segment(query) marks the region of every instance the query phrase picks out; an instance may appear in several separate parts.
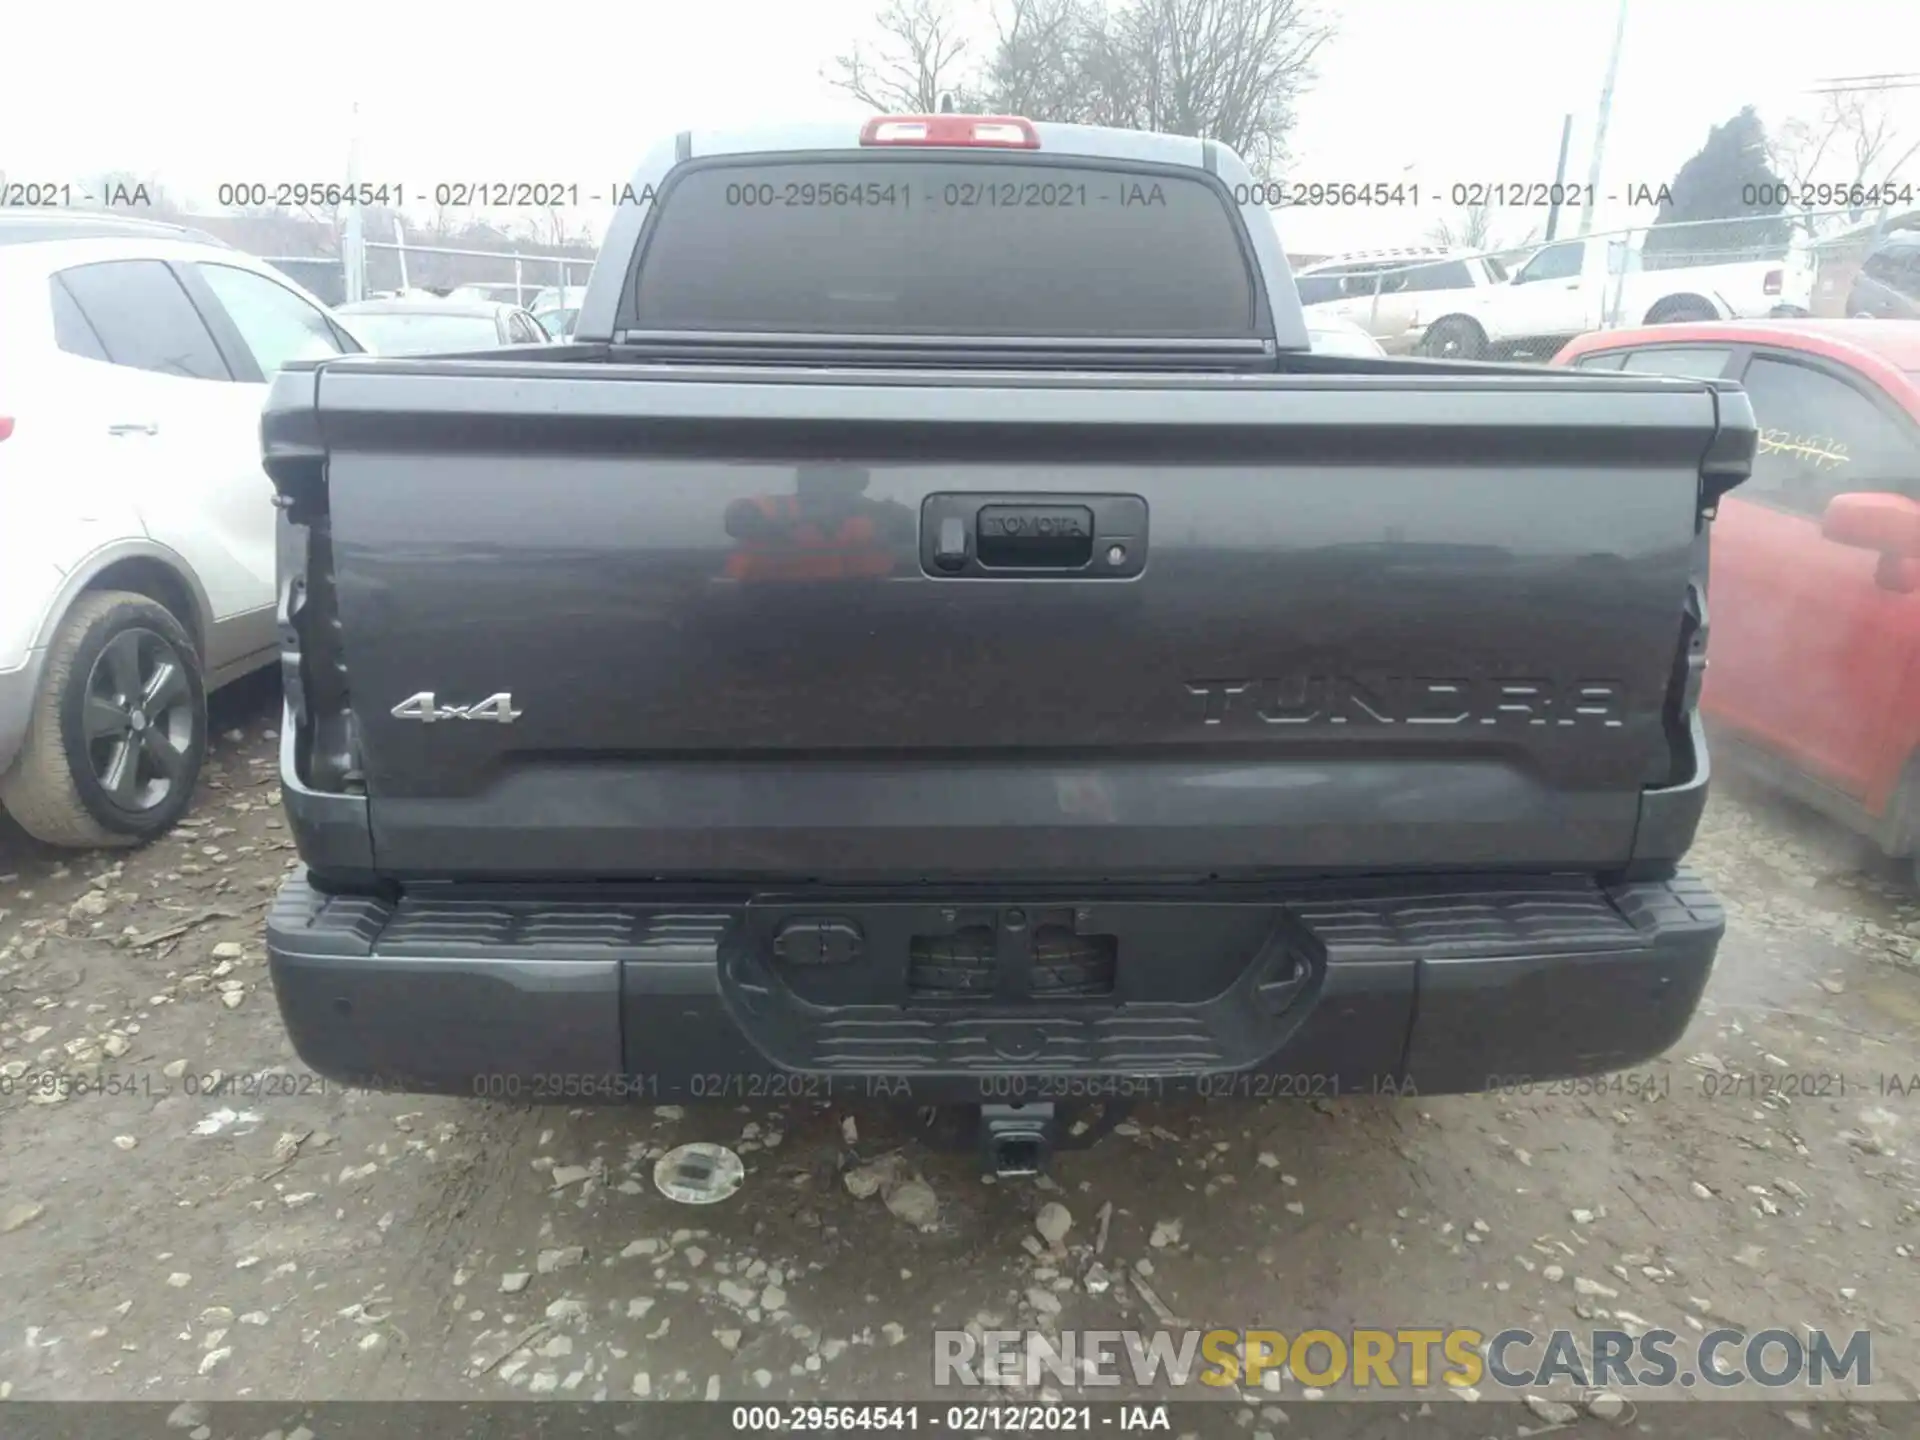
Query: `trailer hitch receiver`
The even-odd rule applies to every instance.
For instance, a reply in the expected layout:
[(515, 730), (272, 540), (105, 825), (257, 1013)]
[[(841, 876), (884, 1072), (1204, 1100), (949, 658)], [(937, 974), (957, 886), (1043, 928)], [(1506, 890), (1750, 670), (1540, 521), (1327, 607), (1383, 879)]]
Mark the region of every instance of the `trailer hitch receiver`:
[(1055, 1144), (1056, 1109), (1050, 1101), (1020, 1104), (983, 1104), (980, 1108), (980, 1130), (984, 1166), (987, 1172), (1000, 1177), (1015, 1177), (1042, 1174), (1049, 1168)]

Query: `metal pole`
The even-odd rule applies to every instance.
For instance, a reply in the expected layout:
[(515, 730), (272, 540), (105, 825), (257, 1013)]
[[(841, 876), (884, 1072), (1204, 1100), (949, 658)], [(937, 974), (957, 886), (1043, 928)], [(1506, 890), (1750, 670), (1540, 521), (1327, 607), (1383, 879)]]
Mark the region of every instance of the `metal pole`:
[[(350, 303), (364, 299), (366, 289), (365, 256), (361, 209), (356, 200), (349, 203), (342, 246), (345, 272), (345, 292)], [(357, 190), (359, 179), (360, 124), (358, 101), (352, 104), (352, 116), (347, 165), (348, 185)]]
[(1570, 112), (1564, 117), (1553, 188), (1550, 197), (1550, 208), (1545, 227), (1545, 242), (1550, 243), (1554, 240), (1560, 215), (1574, 116)]
[[(1587, 191), (1590, 202), (1597, 200), (1605, 143), (1628, 14), (1630, 0), (1620, 0), (1613, 42), (1600, 98), (1587, 178)], [(1590, 203), (1582, 209), (1578, 233), (1581, 238), (1590, 234), (1595, 204)]]

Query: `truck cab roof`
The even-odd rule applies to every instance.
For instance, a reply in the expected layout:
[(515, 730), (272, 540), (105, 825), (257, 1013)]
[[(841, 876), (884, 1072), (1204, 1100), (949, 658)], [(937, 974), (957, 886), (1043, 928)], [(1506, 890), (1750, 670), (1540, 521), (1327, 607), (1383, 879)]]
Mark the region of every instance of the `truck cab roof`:
[[(632, 301), (637, 273), (658, 259), (645, 253), (675, 188), (689, 174), (712, 167), (736, 167), (757, 158), (792, 175), (809, 166), (874, 165), (877, 181), (889, 166), (901, 171), (940, 164), (1006, 167), (1009, 173), (1045, 171), (1066, 185), (1090, 175), (1199, 182), (1213, 191), (1222, 208), (1237, 215), (1232, 242), (1250, 278), (1254, 311), (1245, 330), (1272, 351), (1308, 351), (1309, 339), (1290, 273), (1260, 187), (1243, 159), (1218, 141), (1105, 127), (1033, 122), (1020, 117), (947, 115), (878, 117), (867, 122), (823, 121), (736, 130), (687, 130), (659, 140), (639, 162), (616, 210), (582, 303), (575, 339), (604, 342), (638, 327)], [(1084, 202), (1078, 209), (1063, 205), (1051, 225), (1072, 228), (1087, 252), (1076, 279), (1107, 278), (1116, 302), (1142, 279), (1125, 265), (1130, 244), (1142, 270), (1164, 271), (1167, 249), (1149, 259), (1143, 232), (1128, 238), (1114, 216)], [(857, 205), (832, 209), (846, 234), (831, 243), (857, 244), (863, 211)], [(1020, 262), (1020, 246), (1008, 243), (980, 261), (1002, 273)], [(1036, 268), (1057, 266), (1062, 232), (1056, 229), (1048, 252), (1035, 260)], [(1183, 256), (1195, 265), (1227, 259), (1224, 246)], [(1004, 240), (1038, 236), (1015, 229), (1017, 205), (1008, 208)], [(782, 192), (778, 208), (805, 211)], [(634, 258), (625, 266), (603, 262), (624, 254)], [(741, 206), (734, 217), (744, 221), (753, 207)], [(805, 253), (808, 245), (796, 239), (792, 253)], [(725, 253), (714, 253), (709, 263), (725, 264)], [(962, 206), (948, 205), (957, 222)]]
[[(1238, 156), (1217, 142), (1192, 137), (1108, 127), (1021, 120), (1038, 137), (1040, 153), (1087, 158), (1120, 158), (1212, 169), (1205, 152), (1231, 157), (1231, 167), (1249, 181), (1252, 177)], [(862, 134), (872, 122), (833, 121), (796, 122), (732, 130), (687, 130), (674, 136), (672, 146), (682, 159), (728, 155), (841, 150), (862, 151)], [(945, 120), (998, 120), (1004, 117), (950, 116), (933, 117)], [(639, 166), (643, 172), (661, 148), (657, 146)]]

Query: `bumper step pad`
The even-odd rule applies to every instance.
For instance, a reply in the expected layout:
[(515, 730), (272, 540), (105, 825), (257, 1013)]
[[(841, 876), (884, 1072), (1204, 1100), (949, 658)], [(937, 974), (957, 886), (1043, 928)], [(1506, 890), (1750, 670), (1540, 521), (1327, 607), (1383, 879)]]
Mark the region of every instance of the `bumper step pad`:
[[(1244, 1094), (1333, 1094), (1389, 1088), (1436, 1093), (1619, 1069), (1665, 1050), (1692, 1017), (1725, 922), (1706, 884), (1685, 870), (1672, 879), (1606, 886), (1577, 877), (1332, 882), (1084, 902), (1120, 940), (1115, 994), (924, 998), (909, 992), (907, 947), (868, 946), (859, 959), (890, 986), (854, 985), (864, 1003), (829, 1002), (775, 958), (749, 901), (722, 905), (435, 890), (388, 899), (321, 894), (299, 877), (286, 882), (268, 917), (269, 951), (282, 1012), (300, 1055), (323, 1074), (408, 1088), (522, 1099), (589, 1100), (591, 1086), (546, 1096), (554, 1077), (643, 1077), (616, 1090), (644, 1098), (746, 1098), (823, 1092), (768, 1077), (910, 1083), (916, 1100), (983, 1098), (985, 1081), (1274, 1076), (1286, 1085), (1241, 1085)], [(1177, 951), (1184, 916), (1201, 951), (1219, 934), (1255, 937), (1211, 995), (1156, 1000), (1152, 987), (1186, 963)], [(874, 933), (889, 934), (881, 911), (907, 902), (809, 897), (808, 905), (873, 920)]]

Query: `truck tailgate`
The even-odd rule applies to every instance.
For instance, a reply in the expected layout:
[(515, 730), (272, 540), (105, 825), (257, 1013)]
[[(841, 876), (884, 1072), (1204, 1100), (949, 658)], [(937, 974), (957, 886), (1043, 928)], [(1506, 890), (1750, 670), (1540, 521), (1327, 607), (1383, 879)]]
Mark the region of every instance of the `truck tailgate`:
[(333, 363), (282, 384), (266, 417), (269, 463), (285, 491), (301, 444), (326, 462), (307, 504), (332, 542), (307, 554), (302, 585), (337, 606), (338, 624), (298, 636), (309, 657), (343, 666), (377, 864), (400, 877), (1163, 878), (1509, 865), (1595, 871), (1627, 861), (1644, 789), (1690, 778), (1669, 714), (1706, 464), (1720, 430), (1719, 398), (1707, 383), (1651, 377), (1535, 375), (1194, 376), (688, 367), (494, 361)]

